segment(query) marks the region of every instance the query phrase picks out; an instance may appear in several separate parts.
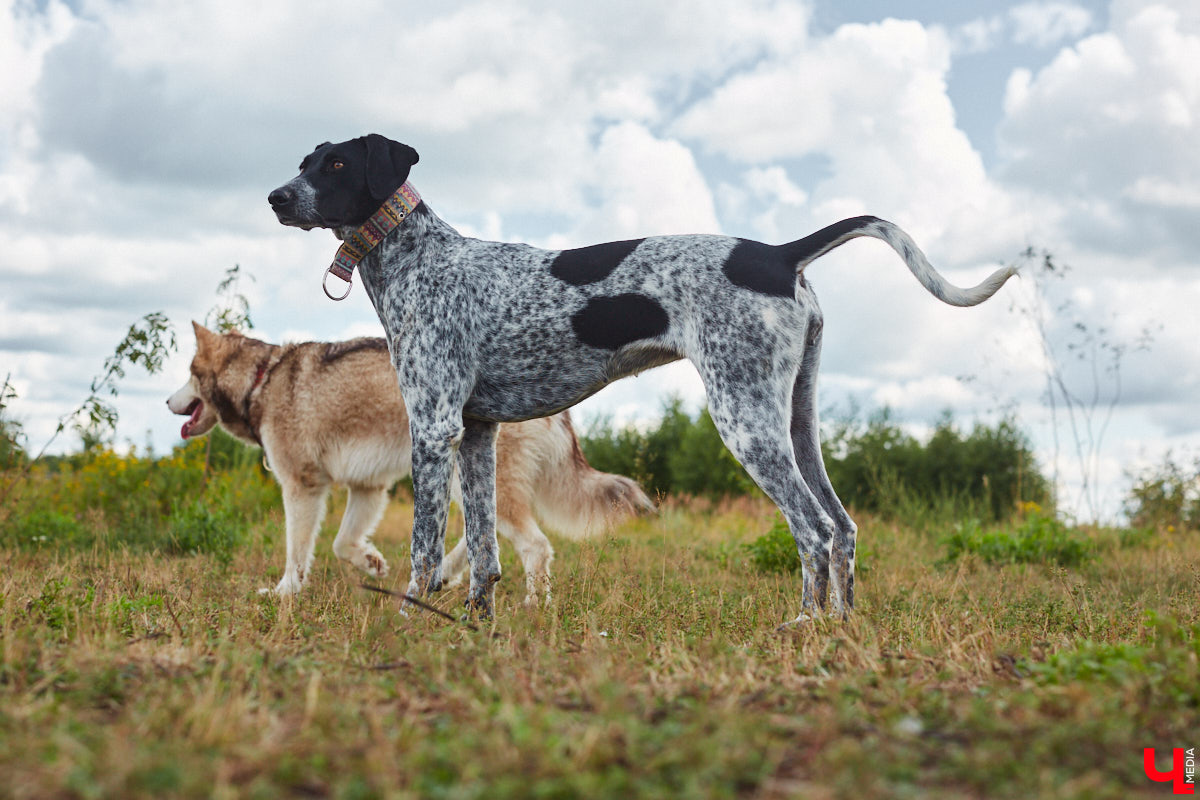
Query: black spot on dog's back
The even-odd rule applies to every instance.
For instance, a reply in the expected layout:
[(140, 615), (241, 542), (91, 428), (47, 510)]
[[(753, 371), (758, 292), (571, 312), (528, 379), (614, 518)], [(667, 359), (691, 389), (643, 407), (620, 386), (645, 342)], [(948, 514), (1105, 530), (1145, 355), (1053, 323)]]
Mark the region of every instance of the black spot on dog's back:
[[(860, 230), (881, 220), (872, 216), (860, 216), (835, 223), (798, 240), (778, 246), (769, 245), (750, 240), (739, 240), (723, 267), (725, 274), (734, 284), (763, 294), (793, 298), (800, 268), (846, 240), (860, 234)], [(905, 252), (905, 260), (911, 260), (910, 254)]]
[(778, 248), (782, 253), (785, 260), (795, 265), (802, 262), (806, 263), (825, 252), (838, 241), (860, 229), (881, 221), (875, 216), (860, 216), (839, 221), (798, 240), (782, 245)]
[(723, 266), (724, 273), (732, 283), (755, 292), (773, 296), (794, 297), (797, 275), (794, 262), (789, 262), (779, 247), (751, 240), (740, 239)]
[(551, 275), (571, 285), (579, 286), (600, 281), (607, 277), (645, 239), (638, 239), (604, 243), (575, 249), (564, 250), (556, 257), (551, 266)]
[(579, 341), (592, 347), (613, 350), (634, 342), (659, 336), (668, 330), (669, 318), (666, 311), (658, 302), (644, 295), (629, 293), (608, 297), (600, 297), (590, 300), (585, 307), (572, 316), (572, 327)]

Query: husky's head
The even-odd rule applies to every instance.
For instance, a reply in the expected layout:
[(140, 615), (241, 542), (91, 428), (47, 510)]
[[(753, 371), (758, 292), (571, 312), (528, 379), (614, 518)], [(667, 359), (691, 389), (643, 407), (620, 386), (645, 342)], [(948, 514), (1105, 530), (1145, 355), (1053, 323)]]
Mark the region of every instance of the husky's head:
[(207, 434), (219, 421), (231, 434), (252, 441), (253, 435), (244, 414), (245, 402), (256, 382), (256, 366), (264, 356), (264, 349), (271, 346), (237, 333), (216, 333), (193, 321), (196, 343), (196, 351), (191, 363), (189, 380), (167, 400), (168, 407), (175, 414), (188, 416), (180, 431), (182, 438), (187, 439)]

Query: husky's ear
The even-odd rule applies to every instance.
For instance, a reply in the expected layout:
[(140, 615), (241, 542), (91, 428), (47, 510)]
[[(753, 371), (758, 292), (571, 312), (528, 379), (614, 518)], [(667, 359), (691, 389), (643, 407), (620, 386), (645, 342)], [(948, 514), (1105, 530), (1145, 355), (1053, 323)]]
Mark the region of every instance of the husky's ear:
[(215, 343), (220, 336), (193, 320), (192, 324), (198, 348), (203, 349)]
[(369, 134), (365, 137), (367, 153), (367, 179), (368, 189), (372, 197), (377, 200), (385, 200), (406, 181), (412, 166), (418, 162), (419, 156), (413, 147), (391, 140), (379, 134)]

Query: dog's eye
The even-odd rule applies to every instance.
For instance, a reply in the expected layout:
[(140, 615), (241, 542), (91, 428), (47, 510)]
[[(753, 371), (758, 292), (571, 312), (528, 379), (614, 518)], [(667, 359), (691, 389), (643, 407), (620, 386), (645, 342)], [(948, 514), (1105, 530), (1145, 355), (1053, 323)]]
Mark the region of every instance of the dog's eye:
[(338, 159), (334, 159), (330, 164), (330, 168), (334, 170), (341, 170), (344, 166), (344, 162)]

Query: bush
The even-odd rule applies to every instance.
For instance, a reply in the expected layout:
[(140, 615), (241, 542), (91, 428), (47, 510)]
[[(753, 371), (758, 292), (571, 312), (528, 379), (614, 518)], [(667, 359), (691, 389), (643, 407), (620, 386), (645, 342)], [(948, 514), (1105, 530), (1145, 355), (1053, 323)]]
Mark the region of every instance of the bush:
[(179, 508), (169, 521), (166, 551), (182, 555), (206, 554), (213, 555), (223, 566), (231, 563), (234, 551), (244, 540), (245, 524), (226, 508), (218, 507), (214, 509), (207, 500), (202, 498)]
[(157, 550), (170, 553), (205, 552), (228, 554), (241, 542), (241, 531), (260, 520), (281, 501), (276, 483), (260, 466), (261, 453), (220, 434), (209, 453), (206, 440), (189, 441), (166, 456), (140, 455), (134, 450), (124, 456), (107, 448), (35, 463), (20, 490), (0, 514), (0, 543), (21, 548), (83, 549), (99, 540), (137, 550)]
[(650, 495), (685, 494), (716, 498), (758, 491), (754, 482), (724, 445), (706, 409), (694, 418), (684, 411), (680, 398), (671, 398), (664, 404), (663, 413), (656, 426), (643, 431), (633, 426), (613, 428), (609, 420), (602, 419), (591, 425), (580, 441), (585, 455), (593, 467), (603, 471), (626, 475), (636, 479)]
[[(1029, 442), (1011, 418), (990, 426), (978, 422), (968, 435), (961, 433), (945, 415), (925, 445), (903, 431), (885, 408), (863, 425), (852, 417), (826, 427), (822, 452), (833, 485), (845, 506), (893, 517), (909, 517), (931, 508), (950, 507), (959, 514), (965, 511), (994, 522), (1011, 516), (1021, 501), (1050, 505), (1050, 483), (1039, 473)], [(679, 398), (669, 399), (656, 426), (645, 429), (628, 426), (615, 429), (607, 419), (594, 423), (580, 441), (586, 456), (596, 469), (628, 475), (656, 494), (683, 494), (716, 497), (757, 492), (754, 482), (724, 445), (706, 409), (694, 418), (684, 412)]]
[(752, 566), (762, 572), (801, 573), (802, 564), (795, 541), (786, 522), (781, 516), (777, 516), (776, 520), (771, 529), (751, 543), (745, 545)]
[(953, 562), (966, 553), (974, 553), (987, 563), (996, 564), (1030, 563), (1075, 566), (1091, 559), (1095, 553), (1095, 543), (1051, 516), (1034, 511), (1012, 530), (984, 530), (978, 520), (960, 523), (946, 539), (947, 554), (943, 563)]
[(1045, 507), (1051, 503), (1050, 484), (1039, 471), (1028, 439), (1012, 419), (1004, 419), (992, 426), (977, 422), (966, 436), (957, 429), (948, 414), (942, 417), (928, 443), (922, 444), (900, 428), (884, 408), (863, 425), (853, 417), (834, 423), (822, 446), (826, 465), (831, 481), (845, 505), (894, 518), (911, 515), (919, 509), (950, 505), (994, 521), (1010, 518), (1021, 502), (1032, 502)]
[(0, 384), (0, 473), (23, 465), (27, 458), (23, 445), (25, 438), (22, 424), (11, 417), (8, 411), (9, 404), (16, 399), (16, 393), (10, 381), (9, 375)]
[(0, 541), (9, 546), (27, 549), (37, 549), (43, 547), (54, 547), (64, 542), (75, 544), (88, 537), (85, 528), (73, 516), (52, 510), (38, 509), (27, 515), (16, 518), (0, 529)]
[(1180, 466), (1168, 455), (1162, 464), (1149, 469), (1134, 477), (1129, 496), (1124, 506), (1132, 527), (1148, 528), (1167, 531), (1200, 529), (1200, 459), (1189, 469)]

